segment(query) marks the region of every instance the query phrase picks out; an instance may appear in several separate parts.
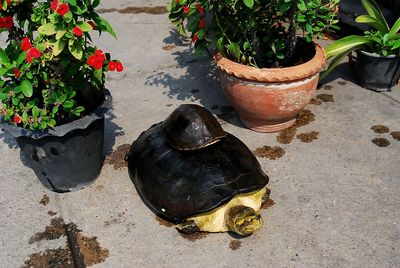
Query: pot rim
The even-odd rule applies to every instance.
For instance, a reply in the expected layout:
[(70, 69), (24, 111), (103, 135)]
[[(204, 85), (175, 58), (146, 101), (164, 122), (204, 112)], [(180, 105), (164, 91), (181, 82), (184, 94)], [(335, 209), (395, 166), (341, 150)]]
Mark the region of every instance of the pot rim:
[(375, 53), (371, 53), (360, 49), (356, 51), (367, 56), (373, 57), (376, 58), (390, 59), (395, 58), (399, 58), (399, 55), (391, 55), (385, 56)]
[(39, 139), (50, 136), (62, 137), (74, 130), (81, 129), (85, 129), (92, 123), (97, 120), (102, 118), (105, 114), (112, 106), (112, 97), (110, 91), (104, 88), (104, 97), (103, 101), (97, 108), (97, 109), (83, 117), (76, 120), (72, 122), (57, 126), (51, 129), (41, 130), (32, 130), (13, 125), (10, 124), (1, 117), (0, 118), (0, 128), (5, 131), (11, 134), (14, 138), (23, 137), (27, 137), (38, 140)]
[(312, 43), (315, 47), (316, 52), (313, 58), (307, 62), (299, 65), (289, 67), (277, 68), (258, 68), (237, 63), (224, 57), (218, 52), (214, 57), (218, 68), (222, 71), (241, 79), (262, 82), (283, 82), (303, 79), (319, 73), (326, 65), (327, 61), (326, 54), (323, 48), (319, 44)]

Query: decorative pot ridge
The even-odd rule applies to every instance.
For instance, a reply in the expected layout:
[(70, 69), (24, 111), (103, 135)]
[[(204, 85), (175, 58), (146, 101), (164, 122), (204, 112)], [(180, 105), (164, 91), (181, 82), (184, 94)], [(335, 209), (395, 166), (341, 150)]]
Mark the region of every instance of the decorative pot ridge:
[(320, 72), (326, 65), (327, 61), (325, 51), (320, 45), (316, 44), (315, 47), (316, 52), (313, 58), (307, 62), (296, 66), (281, 68), (265, 68), (259, 69), (249, 66), (240, 64), (232, 61), (224, 57), (219, 53), (215, 55), (215, 60), (219, 69), (235, 77), (252, 81), (265, 82), (281, 82), (299, 80), (312, 76)]

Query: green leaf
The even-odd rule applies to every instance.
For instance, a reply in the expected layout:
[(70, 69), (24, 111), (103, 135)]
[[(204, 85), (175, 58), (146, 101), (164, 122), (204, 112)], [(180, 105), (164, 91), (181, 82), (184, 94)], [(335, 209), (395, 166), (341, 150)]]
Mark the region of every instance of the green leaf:
[(383, 15), (378, 4), (373, 0), (361, 0), (362, 3), (367, 12), (370, 16), (374, 18), (381, 24), (385, 27), (387, 31), (385, 32), (386, 34), (389, 30), (389, 28), (388, 24)]
[(78, 22), (77, 25), (83, 32), (88, 32), (94, 29), (92, 27), (89, 23), (85, 22)]
[(76, 59), (81, 60), (83, 56), (83, 52), (82, 47), (78, 44), (73, 44), (75, 45), (69, 46), (69, 50), (71, 53)]
[(36, 118), (40, 115), (40, 109), (36, 106), (35, 105), (32, 109), (32, 115), (35, 119)]
[(244, 4), (249, 8), (253, 8), (254, 4), (254, 0), (243, 0)]
[(33, 88), (31, 82), (28, 80), (23, 80), (20, 86), (20, 88), (22, 92), (26, 97), (30, 98), (33, 94)]
[(56, 37), (57, 40), (61, 39), (65, 34), (66, 32), (66, 30), (61, 30), (57, 32)]
[(107, 32), (111, 34), (114, 38), (117, 38), (117, 36), (112, 27), (110, 23), (106, 20), (100, 17), (99, 16), (100, 21), (97, 24), (102, 30)]
[(389, 33), (388, 32), (388, 30), (385, 25), (381, 24), (378, 20), (368, 15), (361, 15), (356, 18), (356, 22), (365, 24), (369, 25), (377, 30), (383, 34)]
[(69, 109), (73, 107), (74, 106), (74, 102), (70, 100), (65, 102), (64, 101), (63, 106), (65, 109)]
[(399, 32), (400, 28), (400, 17), (399, 17), (389, 32), (389, 39), (390, 39), (394, 38), (397, 33)]
[(0, 49), (0, 64), (2, 65), (6, 65), (10, 64), (9, 58), (8, 57), (5, 51), (1, 48)]
[(57, 33), (56, 25), (52, 24), (53, 23), (50, 23), (43, 25), (38, 28), (38, 32), (41, 34), (49, 36), (54, 35), (56, 33)]
[(367, 38), (362, 36), (352, 35), (351, 35), (338, 40), (332, 43), (325, 48), (326, 54), (328, 58), (339, 55), (344, 53), (348, 53), (353, 50), (358, 48), (366, 44), (370, 43), (370, 39)]
[(229, 54), (231, 54), (238, 62), (240, 59), (240, 54), (241, 56), (240, 47), (237, 43), (232, 43), (228, 46), (228, 50)]
[(53, 47), (53, 55), (56, 56), (57, 56), (63, 51), (66, 44), (66, 41), (62, 39), (58, 39), (60, 40), (57, 40)]

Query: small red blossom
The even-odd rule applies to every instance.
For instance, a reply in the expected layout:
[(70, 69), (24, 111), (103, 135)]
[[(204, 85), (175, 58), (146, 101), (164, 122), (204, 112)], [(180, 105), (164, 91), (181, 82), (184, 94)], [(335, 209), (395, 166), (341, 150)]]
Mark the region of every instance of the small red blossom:
[(22, 39), (21, 46), (22, 51), (26, 51), (30, 49), (32, 46), (30, 41), (28, 37), (25, 37)]
[(57, 8), (57, 13), (62, 16), (63, 16), (69, 11), (69, 7), (68, 4), (64, 4), (66, 3), (59, 5), (58, 10)]
[(183, 13), (187, 14), (188, 12), (189, 14), (190, 8), (188, 6), (183, 6)]
[(11, 4), (13, 0), (6, 0), (8, 4)]
[(79, 27), (75, 26), (72, 31), (73, 31), (73, 32), (76, 36), (80, 36), (79, 37), (83, 35), (83, 32)]
[(197, 9), (199, 13), (203, 15), (204, 14), (204, 10), (202, 6), (200, 5), (202, 4), (197, 4)]
[(26, 58), (28, 62), (28, 63), (32, 63), (33, 59), (36, 59), (40, 57), (41, 56), (41, 52), (36, 48), (35, 47), (31, 48), (28, 52), (26, 56)]
[(205, 18), (204, 18), (200, 20), (198, 24), (199, 29), (200, 28), (204, 28), (206, 23), (206, 22)]
[(96, 26), (94, 22), (92, 21), (91, 21), (86, 22), (91, 25), (93, 29), (96, 29)]
[(117, 72), (121, 72), (125, 69), (124, 68), (121, 62), (111, 61), (110, 63), (109, 61), (108, 70), (110, 71), (114, 71), (116, 70)]
[(20, 73), (18, 68), (15, 68), (13, 69), (15, 77), (20, 77)]
[(89, 57), (87, 63), (92, 67), (97, 70), (100, 70), (103, 66), (104, 62), (106, 58), (102, 50), (96, 50), (94, 54)]
[(50, 5), (50, 9), (53, 11), (56, 11), (58, 7), (59, 3), (58, 0), (53, 0)]
[(175, 0), (177, 4), (178, 2), (179, 4), (180, 0)]
[(194, 44), (198, 39), (198, 34), (197, 33), (193, 36), (192, 41)]
[(11, 16), (7, 16), (3, 18), (0, 18), (0, 29), (3, 28), (9, 29), (13, 27), (13, 18)]
[(13, 118), (14, 123), (17, 124), (21, 123), (21, 117), (17, 114), (15, 114)]

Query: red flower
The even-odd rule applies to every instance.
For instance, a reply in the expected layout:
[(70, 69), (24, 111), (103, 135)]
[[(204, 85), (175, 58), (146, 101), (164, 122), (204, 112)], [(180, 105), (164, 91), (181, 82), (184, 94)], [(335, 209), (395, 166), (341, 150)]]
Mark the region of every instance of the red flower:
[(21, 44), (21, 48), (24, 52), (25, 51), (29, 50), (32, 46), (30, 41), (28, 37), (24, 37), (22, 40)]
[(108, 70), (111, 71), (115, 71), (117, 67), (117, 62), (112, 61), (110, 62), (109, 62), (108, 66)]
[(11, 16), (7, 16), (3, 18), (0, 18), (0, 28), (5, 28), (9, 29), (13, 27), (13, 18)]
[(202, 4), (197, 4), (197, 8), (199, 13), (203, 15), (204, 14), (204, 10), (202, 6), (200, 5)]
[(21, 123), (21, 117), (17, 114), (15, 114), (13, 118), (14, 123), (17, 124)]
[(83, 31), (78, 27), (77, 26), (73, 28), (73, 32), (76, 36), (80, 36), (79, 37), (83, 35)]
[(91, 21), (86, 22), (91, 25), (93, 29), (96, 29), (96, 26), (94, 22), (92, 21)]
[(11, 4), (13, 0), (7, 0), (7, 3), (10, 4)]
[(205, 18), (204, 18), (200, 20), (198, 24), (199, 29), (200, 28), (204, 28), (204, 27), (206, 23)]
[(117, 72), (122, 72), (124, 69), (123, 65), (121, 64), (123, 63), (117, 62), (117, 69), (116, 67)]
[(187, 14), (188, 12), (189, 14), (190, 8), (188, 6), (183, 6), (183, 13)]
[(40, 57), (41, 56), (41, 52), (36, 48), (35, 47), (31, 48), (28, 52), (26, 56), (26, 58), (28, 62), (28, 63), (32, 63), (32, 58), (36, 59)]
[(15, 77), (20, 77), (20, 73), (18, 68), (15, 68), (13, 69)]
[(58, 8), (59, 3), (58, 0), (53, 0), (50, 5), (51, 10), (54, 11)]
[(198, 34), (197, 33), (193, 36), (192, 41), (194, 44), (198, 39)]
[(102, 50), (96, 50), (94, 54), (95, 55), (90, 56), (88, 59), (87, 63), (92, 67), (97, 70), (100, 70), (103, 66), (104, 62), (106, 58)]
[(57, 13), (62, 16), (64, 16), (69, 10), (69, 6), (66, 4), (63, 4), (59, 5), (59, 6), (57, 10)]
[(180, 1), (181, 0), (176, 0), (176, 3), (179, 3)]

